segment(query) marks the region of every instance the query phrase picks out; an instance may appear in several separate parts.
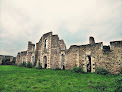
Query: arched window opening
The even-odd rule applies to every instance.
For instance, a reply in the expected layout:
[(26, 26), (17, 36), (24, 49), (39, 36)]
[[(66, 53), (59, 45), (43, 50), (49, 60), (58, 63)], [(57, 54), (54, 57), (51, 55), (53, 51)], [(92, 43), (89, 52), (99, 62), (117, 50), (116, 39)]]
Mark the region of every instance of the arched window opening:
[(61, 61), (64, 62), (64, 55), (62, 53), (61, 57)]
[(45, 41), (44, 48), (47, 49), (48, 45), (48, 40), (46, 39)]

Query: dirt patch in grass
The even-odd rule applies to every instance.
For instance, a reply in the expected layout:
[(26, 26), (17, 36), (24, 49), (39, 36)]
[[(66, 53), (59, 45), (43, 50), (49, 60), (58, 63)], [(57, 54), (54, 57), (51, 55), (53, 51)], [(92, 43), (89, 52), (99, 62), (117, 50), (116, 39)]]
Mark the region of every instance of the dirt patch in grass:
[(33, 89), (37, 89), (39, 87), (33, 87)]

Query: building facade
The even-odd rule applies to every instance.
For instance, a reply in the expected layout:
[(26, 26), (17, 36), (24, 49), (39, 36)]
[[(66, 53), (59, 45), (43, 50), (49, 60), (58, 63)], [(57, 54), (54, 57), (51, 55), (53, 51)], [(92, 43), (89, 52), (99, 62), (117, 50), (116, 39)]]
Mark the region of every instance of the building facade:
[(4, 61), (4, 65), (5, 64), (6, 59), (8, 63), (11, 62), (9, 63), (13, 62), (14, 59), (15, 61), (15, 57), (7, 55), (0, 55), (0, 65), (2, 65)]
[(34, 66), (38, 66), (39, 61), (44, 69), (53, 69), (57, 67), (61, 68), (62, 69), (71, 69), (75, 66), (79, 67), (80, 65), (84, 70), (86, 72), (95, 72), (95, 69), (98, 67), (102, 67), (106, 69), (110, 72), (116, 74), (120, 72), (121, 71), (122, 63), (122, 41), (116, 41), (110, 42), (110, 45), (108, 46), (103, 46), (103, 44), (102, 42), (98, 43), (95, 43), (95, 41), (93, 37), (90, 37), (89, 40), (89, 44), (83, 45), (73, 45), (68, 49), (66, 49), (66, 45), (64, 41), (59, 39), (58, 35), (53, 35), (52, 32), (51, 32), (44, 34), (36, 45), (29, 41), (28, 43), (28, 47), (27, 51), (23, 51), (18, 53), (16, 59), (16, 64), (18, 65), (24, 61), (26, 62), (30, 61)]

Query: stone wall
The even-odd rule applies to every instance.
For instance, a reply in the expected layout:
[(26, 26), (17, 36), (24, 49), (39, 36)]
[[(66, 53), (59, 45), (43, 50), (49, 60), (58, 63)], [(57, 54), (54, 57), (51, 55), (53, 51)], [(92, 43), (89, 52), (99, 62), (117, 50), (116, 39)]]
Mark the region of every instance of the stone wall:
[(13, 60), (15, 57), (7, 55), (0, 55), (0, 65), (1, 65), (3, 60), (7, 60), (8, 63), (8, 59), (10, 63), (14, 61)]
[(59, 43), (59, 39), (58, 35), (52, 35), (52, 39), (51, 50), (51, 68), (59, 67), (59, 49), (60, 51), (59, 47), (60, 47)]
[(80, 66), (82, 67), (85, 72), (95, 72), (95, 69), (99, 67), (105, 68), (106, 69), (110, 72), (116, 74), (120, 72), (121, 71), (122, 61), (122, 41), (116, 41), (110, 42), (110, 45), (108, 46), (103, 46), (103, 44), (102, 42), (98, 43), (95, 43), (95, 39), (92, 37), (89, 38), (89, 44), (83, 45), (73, 45), (68, 49), (66, 49), (66, 46), (64, 41), (59, 39), (58, 35), (53, 35), (52, 32), (51, 32), (44, 34), (36, 45), (36, 51), (35, 48), (35, 44), (29, 41), (28, 44), (28, 51), (27, 49), (26, 53), (20, 52), (22, 53), (18, 53), (17, 58), (17, 63), (23, 62), (23, 58), (26, 58), (26, 62), (30, 61), (37, 67), (39, 62), (40, 62), (43, 68), (49, 68), (53, 69), (57, 67), (61, 68), (62, 69), (71, 69), (75, 66), (79, 67)]
[[(44, 34), (36, 45), (36, 55), (37, 59), (36, 57), (37, 61), (36, 66), (38, 66), (38, 62), (39, 62), (41, 63), (43, 68), (45, 68), (45, 65), (46, 63), (47, 65), (46, 69), (47, 68), (50, 68), (55, 69), (53, 68), (60, 67), (61, 69), (61, 62), (60, 55), (61, 55), (60, 53), (63, 49), (63, 52), (66, 48), (66, 46), (63, 40), (59, 40), (59, 39), (58, 35), (52, 35), (52, 32), (51, 32)], [(46, 62), (45, 62), (45, 58), (46, 58)]]
[(2, 61), (4, 57), (3, 55), (0, 55), (0, 66), (2, 63)]
[(35, 44), (33, 44), (33, 43), (29, 41), (28, 44), (27, 56), (26, 60), (27, 58), (26, 62), (31, 62), (33, 65), (35, 61), (34, 62), (35, 58)]
[(120, 41), (117, 42), (117, 41), (110, 43), (110, 49), (108, 50), (109, 49), (105, 50), (107, 49), (103, 49), (97, 52), (96, 54), (98, 55), (96, 60), (97, 62), (96, 63), (96, 67), (102, 67), (106, 69), (110, 72), (114, 74), (118, 74), (121, 70), (122, 64), (122, 42)]
[(33, 42), (28, 41), (28, 47), (27, 51), (23, 51), (18, 53), (16, 57), (16, 64), (18, 65), (23, 62), (27, 62), (25, 63), (31, 62), (33, 65), (35, 61), (35, 44), (31, 43)]
[(75, 66), (79, 66), (79, 46), (73, 45), (74, 46), (70, 46), (70, 47), (66, 52), (66, 57), (65, 55), (66, 59), (65, 57), (66, 61), (66, 69), (71, 69)]
[(19, 52), (17, 55), (16, 60), (16, 64), (18, 65), (24, 61), (25, 62), (27, 62), (27, 51), (21, 51), (23, 52)]
[(66, 43), (65, 45), (64, 40), (59, 40), (60, 49), (62, 50), (66, 50)]
[(21, 56), (20, 52), (19, 51), (16, 57), (16, 65), (20, 65), (18, 64), (22, 63), (21, 58), (20, 60)]
[(92, 67), (91, 72), (94, 72), (95, 70), (95, 54), (97, 50), (101, 49), (102, 43), (96, 43), (94, 44), (90, 44), (77, 46), (75, 45), (71, 46), (66, 52), (66, 69), (71, 69), (75, 66), (79, 67), (80, 65), (84, 70), (85, 71), (87, 72), (86, 67), (87, 67), (88, 57), (89, 55), (91, 59), (91, 69)]
[(50, 62), (51, 48), (51, 42), (52, 36), (52, 32), (50, 32), (48, 33), (43, 35), (37, 44), (36, 51), (37, 55), (37, 59), (36, 63), (37, 61), (36, 66), (38, 66), (39, 61), (41, 63), (43, 68), (45, 68), (45, 64), (46, 64), (46, 68), (50, 68), (51, 67)]
[(84, 71), (87, 72), (88, 71), (87, 68), (89, 66), (87, 66), (89, 63), (89, 58), (91, 61), (91, 72), (94, 72), (95, 70), (95, 64), (96, 56), (97, 56), (96, 52), (102, 48), (102, 42), (93, 44), (81, 45), (80, 48), (80, 52), (79, 50), (80, 54), (80, 60), (79, 58), (80, 63), (79, 61), (81, 67), (83, 67)]

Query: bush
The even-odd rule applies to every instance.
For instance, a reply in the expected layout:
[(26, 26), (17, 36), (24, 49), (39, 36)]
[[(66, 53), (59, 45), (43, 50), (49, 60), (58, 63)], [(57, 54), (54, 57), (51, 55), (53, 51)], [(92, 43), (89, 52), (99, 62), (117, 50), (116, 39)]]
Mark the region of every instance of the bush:
[(21, 67), (23, 67), (21, 62), (19, 65)]
[(6, 60), (4, 59), (2, 59), (2, 65), (5, 65), (6, 64)]
[(26, 62), (23, 61), (23, 62), (18, 65), (21, 67), (26, 67)]
[(81, 67), (73, 67), (72, 70), (72, 72), (81, 73), (85, 73)]
[(29, 61), (26, 66), (26, 67), (31, 68), (32, 68), (32, 63)]
[(95, 71), (96, 75), (97, 74), (105, 75), (110, 73), (105, 69), (101, 67), (100, 68), (96, 68)]
[(61, 68), (57, 67), (56, 66), (54, 70), (61, 70)]
[(40, 60), (38, 64), (38, 69), (42, 69), (42, 65), (40, 64)]

